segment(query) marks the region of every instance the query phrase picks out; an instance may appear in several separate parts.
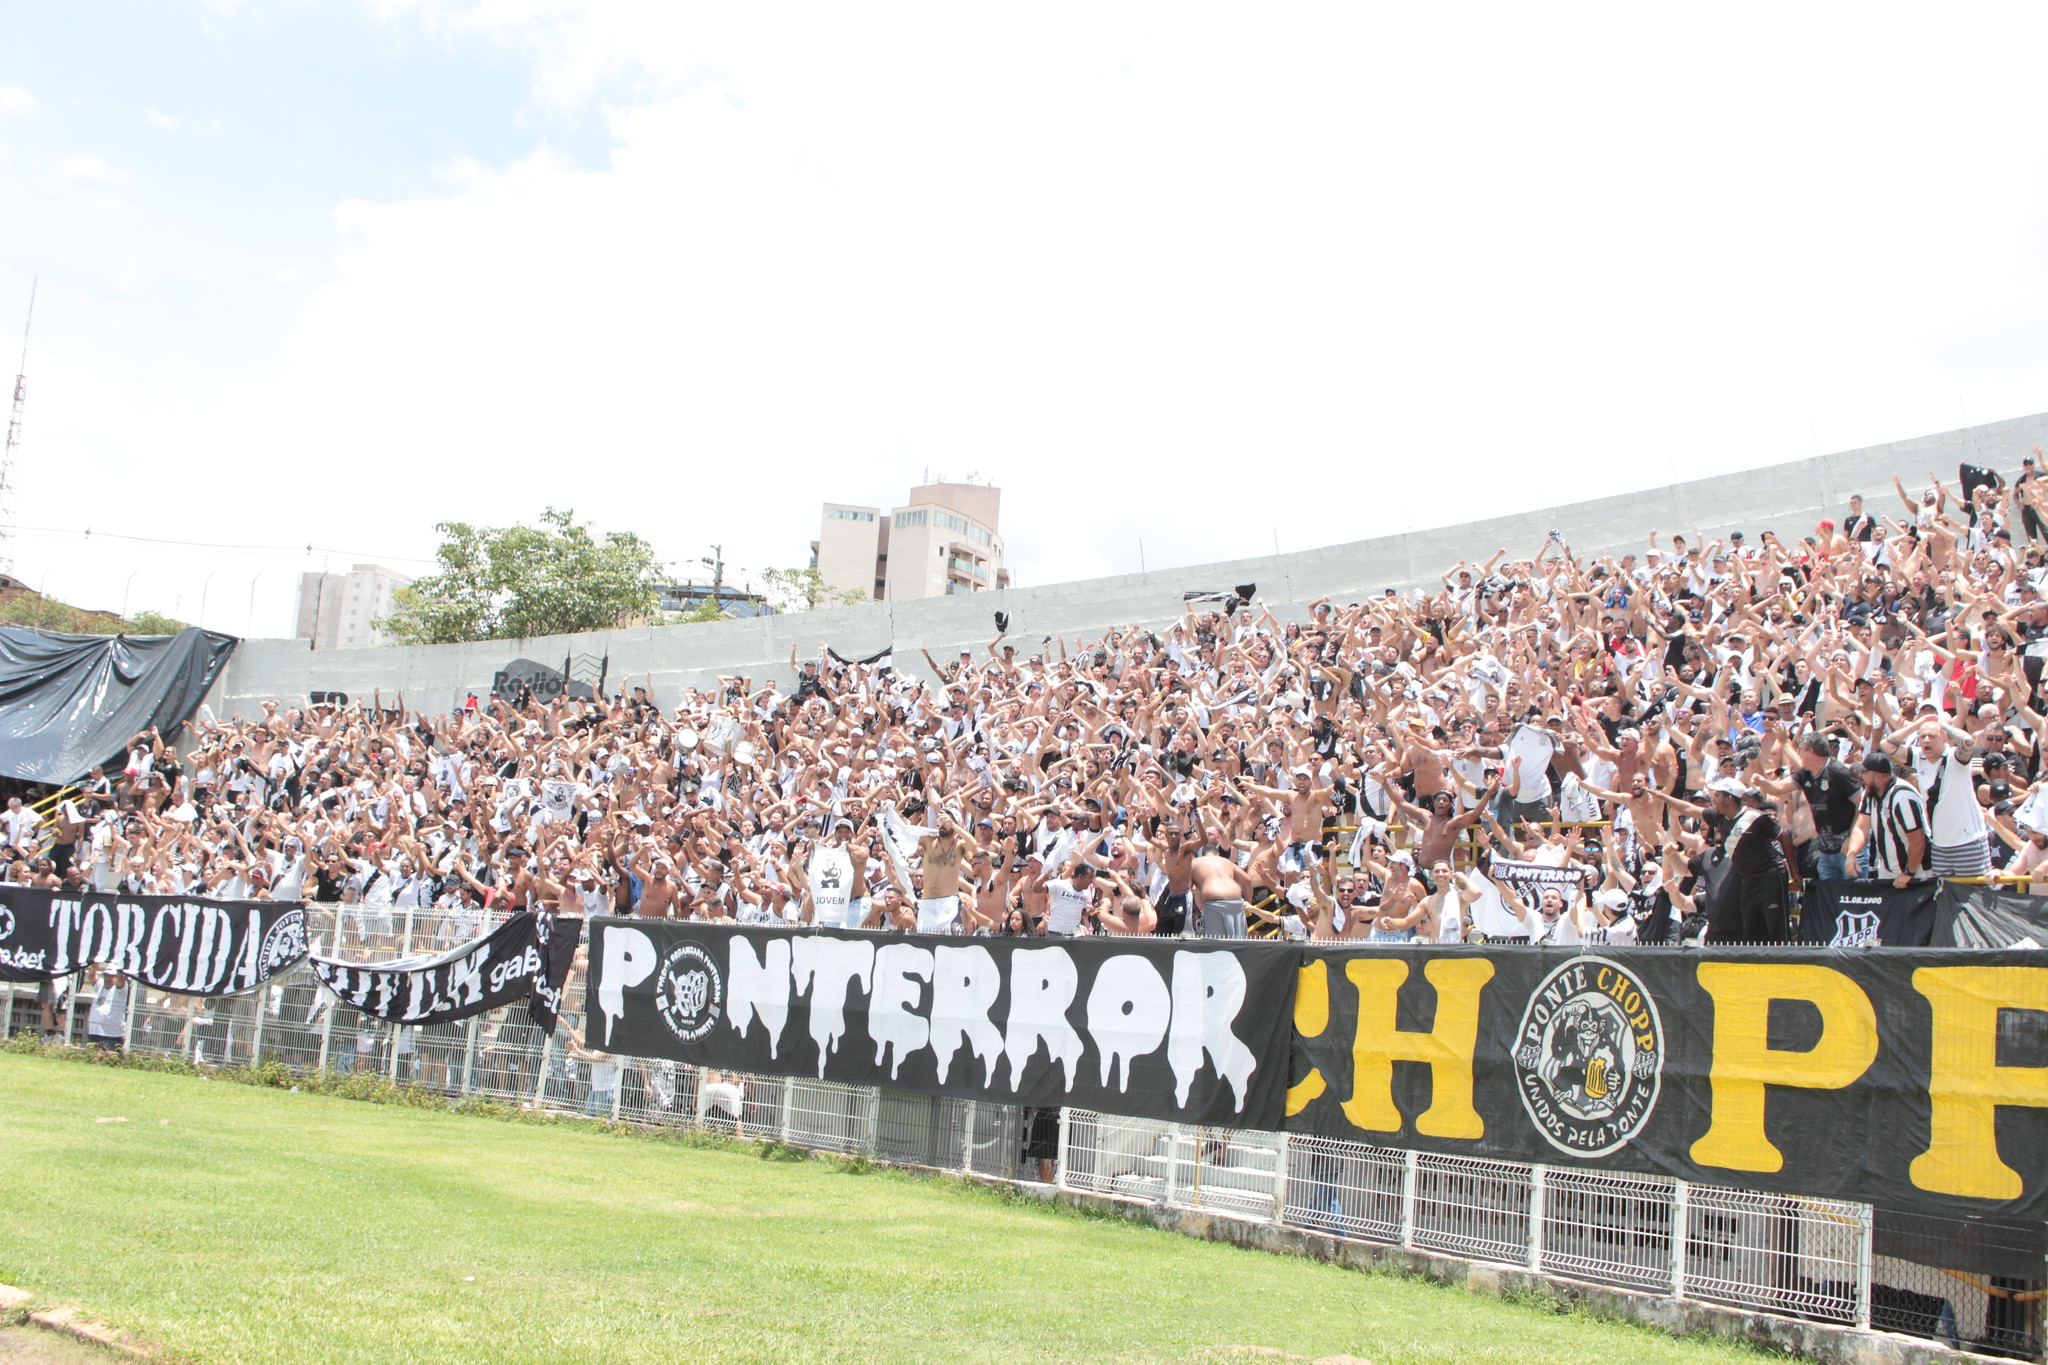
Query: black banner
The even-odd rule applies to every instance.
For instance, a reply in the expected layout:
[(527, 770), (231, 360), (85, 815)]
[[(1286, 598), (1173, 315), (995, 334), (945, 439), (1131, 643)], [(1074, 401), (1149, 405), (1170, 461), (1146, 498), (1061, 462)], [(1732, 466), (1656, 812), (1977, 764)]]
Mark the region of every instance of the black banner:
[(355, 964), (317, 956), (311, 958), (313, 973), (341, 1002), (374, 1017), (398, 1024), (427, 1025), (454, 1022), (524, 999), (531, 1019), (545, 1032), (552, 1035), (560, 1008), (562, 990), (581, 939), (583, 922), (526, 910), (511, 917), (489, 933), (445, 953), (370, 964)]
[(1804, 943), (1840, 947), (1923, 947), (1933, 943), (1936, 924), (1936, 900), (1943, 883), (1933, 879), (1898, 889), (1889, 880), (1808, 880), (1802, 898), (1800, 934)]
[(586, 1039), (592, 1048), (740, 1071), (796, 1075), (1038, 1107), (1068, 1106), (1188, 1122), (1272, 1129), (1280, 1125), (1292, 993), (1300, 955), (1285, 946), (1201, 944), (1149, 938), (960, 938), (601, 918), (591, 920)]
[(156, 990), (199, 996), (218, 996), (248, 991), (292, 967), (308, 954), (304, 911), (298, 902), (217, 900), (146, 895), (81, 894), (14, 886), (0, 886), (0, 981), (39, 982), (77, 973), (102, 962)]
[(1545, 949), (1446, 948), (1308, 951), (1295, 998), (1296, 1058), (1287, 1103), (1289, 1129), (1357, 1141), (1576, 1169), (1646, 1171), (1722, 1186), (1873, 1202), (1893, 1209), (2040, 1220), (2048, 1216), (2048, 968), (2039, 952), (1758, 948), (1592, 953)]
[(2048, 898), (1996, 887), (1944, 883), (1937, 904), (1933, 945), (1937, 947), (1984, 948), (2048, 948)]

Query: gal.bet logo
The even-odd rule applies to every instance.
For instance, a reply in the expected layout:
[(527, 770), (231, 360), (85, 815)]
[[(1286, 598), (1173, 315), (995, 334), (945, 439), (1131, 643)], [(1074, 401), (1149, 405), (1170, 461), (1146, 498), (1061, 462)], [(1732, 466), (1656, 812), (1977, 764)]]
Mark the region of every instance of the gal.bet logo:
[(722, 1012), (722, 975), (710, 956), (696, 944), (683, 944), (670, 952), (662, 962), (656, 980), (655, 1005), (672, 1033), (685, 1043), (694, 1043), (705, 1037), (716, 1024)]
[(1517, 1031), (1514, 1055), (1518, 1092), (1534, 1125), (1553, 1146), (1571, 1155), (1590, 1158), (1608, 1155), (1621, 1148), (1646, 1125), (1660, 1090), (1663, 1039), (1657, 1009), (1650, 992), (1631, 971), (1608, 959), (1585, 955), (1555, 969), (1531, 995)]

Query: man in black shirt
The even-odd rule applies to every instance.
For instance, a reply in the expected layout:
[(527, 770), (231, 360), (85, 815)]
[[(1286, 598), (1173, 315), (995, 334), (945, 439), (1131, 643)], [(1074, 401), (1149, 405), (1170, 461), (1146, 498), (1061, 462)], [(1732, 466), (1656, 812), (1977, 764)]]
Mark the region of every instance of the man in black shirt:
[(1875, 519), (1865, 512), (1861, 495), (1852, 495), (1849, 501), (1849, 511), (1843, 526), (1843, 535), (1852, 542), (1866, 542), (1872, 540), (1876, 526)]
[(1798, 742), (1799, 767), (1792, 775), (1814, 814), (1816, 836), (1799, 851), (1803, 864), (1810, 855), (1813, 876), (1818, 880), (1842, 880), (1849, 877), (1842, 849), (1847, 835), (1854, 825), (1862, 786), (1858, 775), (1833, 755), (1826, 739), (1818, 733), (1807, 733)]
[(1781, 943), (1787, 940), (1786, 894), (1788, 879), (1787, 845), (1789, 841), (1775, 817), (1761, 806), (1760, 794), (1733, 778), (1719, 777), (1708, 786), (1712, 808), (1704, 808), (1653, 789), (1651, 794), (1677, 813), (1702, 819), (1710, 846), (1718, 843), (1728, 859), (1727, 873), (1708, 908), (1707, 941), (1715, 943)]

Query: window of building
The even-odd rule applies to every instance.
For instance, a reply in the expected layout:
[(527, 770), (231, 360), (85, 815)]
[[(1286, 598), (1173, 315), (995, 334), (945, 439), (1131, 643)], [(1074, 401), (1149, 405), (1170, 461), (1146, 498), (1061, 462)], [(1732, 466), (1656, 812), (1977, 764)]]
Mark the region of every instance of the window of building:
[(993, 538), (989, 532), (978, 526), (970, 526), (966, 532), (975, 543), (985, 546), (992, 546)]
[(969, 524), (965, 519), (950, 513), (942, 511), (936, 511), (933, 515), (937, 525), (964, 535), (969, 529)]
[(894, 526), (898, 528), (927, 525), (927, 513), (924, 509), (915, 511), (901, 512), (894, 514)]
[(868, 511), (858, 511), (847, 509), (832, 508), (827, 510), (826, 514), (828, 519), (834, 519), (867, 522), (875, 521), (875, 513)]

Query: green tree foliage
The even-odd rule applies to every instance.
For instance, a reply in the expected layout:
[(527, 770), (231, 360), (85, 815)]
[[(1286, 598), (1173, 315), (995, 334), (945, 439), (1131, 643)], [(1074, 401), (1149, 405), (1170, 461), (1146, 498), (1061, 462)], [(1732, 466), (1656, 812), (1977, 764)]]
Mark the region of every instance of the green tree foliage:
[(16, 625), (57, 633), (95, 635), (122, 633), (135, 636), (176, 634), (186, 628), (186, 624), (153, 611), (144, 611), (125, 621), (100, 613), (87, 613), (57, 600), (26, 592), (0, 604), (0, 625)]
[(438, 524), (440, 571), (399, 590), (394, 613), (379, 625), (400, 642), (425, 644), (524, 638), (612, 628), (635, 618), (653, 618), (658, 608), (662, 569), (651, 545), (630, 533), (606, 533), (601, 540), (570, 511), (548, 508), (535, 526), (480, 527), (458, 522)]
[(856, 605), (873, 600), (870, 595), (858, 589), (836, 588), (826, 585), (819, 570), (815, 568), (797, 569), (767, 569), (761, 575), (763, 594), (779, 612), (794, 613), (825, 607)]
[(685, 624), (702, 623), (730, 619), (732, 614), (716, 601), (707, 597), (688, 611), (667, 613), (666, 624)]
[(188, 627), (185, 623), (153, 611), (143, 611), (128, 619), (122, 628), (125, 633), (132, 635), (175, 635)]

